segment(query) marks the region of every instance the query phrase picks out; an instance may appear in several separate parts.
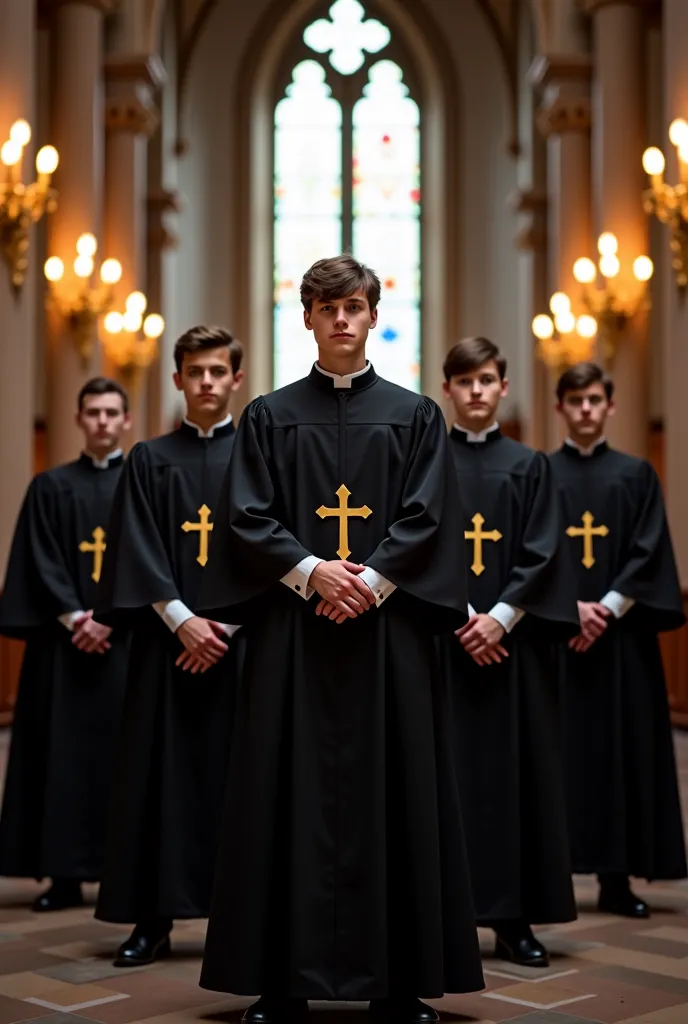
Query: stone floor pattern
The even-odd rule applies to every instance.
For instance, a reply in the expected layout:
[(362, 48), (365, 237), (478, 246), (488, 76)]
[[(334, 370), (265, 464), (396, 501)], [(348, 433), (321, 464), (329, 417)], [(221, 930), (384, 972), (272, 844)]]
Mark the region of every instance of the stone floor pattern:
[[(583, 878), (577, 882), (580, 916), (577, 922), (538, 932), (552, 952), (552, 966), (546, 971), (525, 970), (492, 958), (490, 932), (481, 933), (487, 990), (473, 995), (449, 996), (435, 1003), (444, 1021), (496, 1024), (505, 1021), (541, 1024), (688, 1024), (688, 883), (636, 885), (655, 910), (650, 921), (632, 922), (595, 912), (596, 885)], [(112, 953), (128, 929), (95, 922), (90, 907), (45, 916), (33, 915), (28, 906), (39, 889), (35, 883), (0, 880), (0, 1024), (37, 1020), (45, 1024), (91, 1021), (103, 1024), (180, 1024), (188, 1022), (237, 1022), (249, 1000), (203, 991), (197, 986), (205, 927), (203, 922), (182, 922), (173, 932), (173, 957), (148, 968), (119, 970), (111, 966)], [(312, 1004), (312, 1024), (363, 1024), (365, 1004)], [(688, 734), (676, 735), (685, 812), (688, 804)], [(0, 776), (7, 738), (0, 735)]]

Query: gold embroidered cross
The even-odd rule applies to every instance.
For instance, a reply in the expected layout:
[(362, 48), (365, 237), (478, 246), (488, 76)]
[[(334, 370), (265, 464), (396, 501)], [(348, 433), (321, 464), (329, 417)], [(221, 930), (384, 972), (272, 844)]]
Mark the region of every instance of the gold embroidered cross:
[(480, 513), (476, 513), (472, 518), (472, 522), (474, 527), (473, 531), (465, 531), (465, 540), (473, 540), (473, 562), (471, 568), (474, 574), (478, 576), (484, 572), (485, 568), (483, 560), (483, 541), (489, 541), (496, 542), (502, 539), (502, 534), (497, 530), (483, 532), (482, 528), (485, 522), (484, 518)]
[(182, 524), (181, 529), (185, 532), (199, 532), (199, 552), (196, 560), (203, 568), (207, 564), (208, 556), (209, 533), (213, 530), (213, 524), (209, 522), (211, 511), (207, 505), (203, 504), (198, 510), (199, 518), (199, 522), (195, 523), (187, 521)]
[(339, 499), (339, 508), (329, 508), (321, 505), (315, 512), (320, 518), (339, 517), (339, 546), (337, 550), (338, 557), (343, 560), (347, 559), (351, 552), (348, 545), (348, 518), (353, 517), (360, 517), (366, 519), (372, 514), (372, 510), (367, 506), (356, 508), (349, 508), (348, 501), (351, 493), (344, 484), (335, 492)]
[(594, 517), (589, 511), (585, 511), (581, 518), (583, 525), (582, 527), (569, 526), (566, 530), (567, 535), (572, 538), (579, 537), (583, 537), (583, 556), (581, 560), (586, 569), (590, 569), (596, 562), (593, 551), (593, 538), (597, 536), (600, 537), (606, 537), (609, 532), (609, 528), (605, 525), (601, 525), (597, 527), (593, 527)]
[(93, 542), (83, 541), (79, 543), (79, 551), (83, 553), (93, 553), (93, 568), (91, 576), (94, 582), (98, 583), (101, 575), (103, 556), (107, 546), (104, 542), (105, 538), (105, 533), (104, 529), (100, 527), (96, 527), (92, 532)]

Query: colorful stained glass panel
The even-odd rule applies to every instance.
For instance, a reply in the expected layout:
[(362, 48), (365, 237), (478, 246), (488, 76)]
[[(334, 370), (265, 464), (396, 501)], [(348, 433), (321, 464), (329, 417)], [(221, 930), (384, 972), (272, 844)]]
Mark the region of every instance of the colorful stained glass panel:
[(372, 65), (363, 97), (355, 104), (353, 112), (353, 248), (355, 256), (376, 270), (383, 284), (378, 333), (371, 335), (369, 353), (380, 373), (402, 386), (418, 391), (420, 387), (421, 336), (420, 331), (420, 143), (418, 106), (408, 95), (401, 68), (393, 62), (384, 60)]
[(296, 65), (286, 97), (277, 104), (275, 112), (275, 183), (274, 254), (275, 291), (274, 296), (274, 387), (281, 387), (305, 375), (316, 357), (313, 336), (304, 329), (299, 294), (299, 285), (304, 272), (316, 259), (340, 253), (342, 244), (341, 213), (341, 107), (333, 98), (322, 65), (310, 60)]

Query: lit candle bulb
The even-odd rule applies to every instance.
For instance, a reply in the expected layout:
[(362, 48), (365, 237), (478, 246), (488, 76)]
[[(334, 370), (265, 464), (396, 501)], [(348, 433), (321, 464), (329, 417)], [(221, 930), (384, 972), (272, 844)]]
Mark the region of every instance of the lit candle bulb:
[(650, 178), (652, 189), (656, 194), (663, 188), (663, 174), (665, 167), (665, 159), (661, 150), (656, 147), (650, 147), (644, 151), (642, 160), (643, 168)]
[(53, 146), (47, 145), (41, 148), (36, 157), (36, 167), (38, 174), (38, 185), (44, 192), (49, 188), (51, 176), (55, 171), (59, 162), (59, 156), (57, 151)]

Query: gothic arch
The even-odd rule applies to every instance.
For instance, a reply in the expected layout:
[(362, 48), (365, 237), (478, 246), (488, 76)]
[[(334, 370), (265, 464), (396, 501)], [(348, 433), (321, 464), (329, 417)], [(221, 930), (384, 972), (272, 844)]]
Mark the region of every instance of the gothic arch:
[[(272, 224), (273, 218), (272, 159), (275, 80), (297, 28), (321, 0), (294, 0), (289, 4), (274, 0), (252, 35), (241, 66), (234, 151), (241, 156), (234, 199), (239, 233), (236, 244), (243, 255), (233, 286), (232, 304), (239, 336), (246, 340), (252, 394), (272, 389)], [(422, 390), (437, 397), (445, 348), (458, 329), (457, 277), (458, 273), (458, 246), (453, 227), (457, 221), (459, 104), (455, 89), (455, 66), (445, 40), (421, 0), (376, 0), (376, 8), (394, 33), (398, 33), (412, 58), (422, 95), (423, 126), (422, 149), (424, 184), (422, 261), (424, 277), (422, 317)]]

